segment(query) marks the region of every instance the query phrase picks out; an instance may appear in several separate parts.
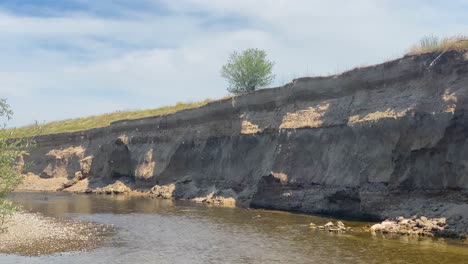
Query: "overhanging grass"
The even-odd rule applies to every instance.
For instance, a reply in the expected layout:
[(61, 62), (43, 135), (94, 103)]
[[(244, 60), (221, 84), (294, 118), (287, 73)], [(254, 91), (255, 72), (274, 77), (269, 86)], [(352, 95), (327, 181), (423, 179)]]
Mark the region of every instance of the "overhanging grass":
[(129, 120), (134, 119), (174, 113), (178, 111), (200, 107), (212, 101), (210, 98), (203, 101), (190, 103), (178, 103), (172, 106), (167, 106), (159, 108), (153, 109), (130, 111), (118, 111), (111, 113), (80, 118), (57, 121), (46, 123), (42, 125), (33, 125), (22, 127), (3, 130), (1, 133), (6, 135), (11, 138), (30, 137), (40, 135), (79, 131), (106, 126), (115, 121), (129, 119)]
[(468, 36), (458, 36), (441, 39), (435, 36), (426, 36), (421, 39), (419, 44), (412, 47), (406, 55), (415, 55), (433, 52), (442, 52), (452, 50), (468, 50)]

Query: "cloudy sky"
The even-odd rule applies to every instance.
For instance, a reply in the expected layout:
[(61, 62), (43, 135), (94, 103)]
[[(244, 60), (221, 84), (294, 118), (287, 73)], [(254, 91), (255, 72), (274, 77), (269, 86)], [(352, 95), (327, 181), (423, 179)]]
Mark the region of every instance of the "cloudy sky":
[(227, 94), (225, 83), (218, 73), (231, 51), (254, 47), (266, 50), (270, 58), (275, 62), (276, 86), (297, 77), (335, 74), (353, 67), (373, 64), (399, 57), (424, 35), (433, 34), (444, 36), (468, 32), (467, 10), (468, 0), (437, 1), (433, 0), (254, 0), (34, 0), (0, 0), (0, 98), (7, 98), (16, 113), (10, 127), (42, 122), (122, 110), (152, 108), (182, 101), (194, 101), (207, 98), (218, 98)]

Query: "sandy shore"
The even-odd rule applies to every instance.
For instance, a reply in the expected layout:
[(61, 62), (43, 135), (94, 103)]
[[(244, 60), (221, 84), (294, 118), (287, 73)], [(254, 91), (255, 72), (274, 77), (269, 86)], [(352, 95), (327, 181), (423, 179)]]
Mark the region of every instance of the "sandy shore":
[(84, 251), (92, 249), (98, 246), (103, 240), (106, 234), (111, 232), (113, 227), (89, 222), (78, 221), (70, 219), (60, 219), (48, 217), (35, 213), (19, 212), (10, 218), (8, 222), (5, 226), (8, 228), (7, 232), (0, 234), (0, 253), (13, 254), (32, 256), (52, 254), (61, 252), (72, 251)]

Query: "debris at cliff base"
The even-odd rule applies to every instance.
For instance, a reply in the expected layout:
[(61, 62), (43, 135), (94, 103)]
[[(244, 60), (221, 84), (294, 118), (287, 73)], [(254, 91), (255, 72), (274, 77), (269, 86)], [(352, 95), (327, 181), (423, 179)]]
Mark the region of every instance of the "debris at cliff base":
[(207, 195), (202, 197), (197, 197), (190, 200), (197, 203), (204, 203), (218, 205), (232, 207), (236, 205), (236, 199), (233, 197), (228, 197), (217, 195), (213, 194), (215, 193), (211, 193)]
[(112, 231), (112, 226), (80, 221), (69, 219), (60, 219), (49, 217), (37, 213), (19, 212), (11, 217), (5, 225), (6, 231), (0, 234), (0, 253), (32, 256), (45, 255), (70, 251), (85, 251), (98, 247), (103, 241), (106, 234)]
[(419, 217), (415, 216), (409, 218), (405, 218), (401, 216), (394, 219), (388, 219), (378, 224), (375, 224), (370, 227), (370, 232), (375, 234), (375, 233), (408, 235), (425, 236), (444, 236), (444, 231), (447, 225), (446, 218), (428, 218), (424, 216)]
[(131, 192), (131, 189), (121, 181), (117, 181), (114, 183), (101, 188), (97, 188), (94, 192), (98, 194), (127, 194)]
[(331, 232), (342, 233), (349, 231), (351, 231), (351, 229), (350, 227), (346, 227), (343, 222), (339, 221), (338, 221), (335, 223), (334, 223), (330, 221), (324, 225), (322, 225), (318, 226), (313, 223), (310, 223), (309, 226), (310, 229), (319, 230), (323, 230)]
[(153, 197), (157, 197), (165, 199), (172, 199), (173, 197), (173, 193), (175, 189), (175, 184), (168, 184), (170, 185), (166, 185), (160, 186), (161, 185), (156, 185), (150, 190), (149, 195)]

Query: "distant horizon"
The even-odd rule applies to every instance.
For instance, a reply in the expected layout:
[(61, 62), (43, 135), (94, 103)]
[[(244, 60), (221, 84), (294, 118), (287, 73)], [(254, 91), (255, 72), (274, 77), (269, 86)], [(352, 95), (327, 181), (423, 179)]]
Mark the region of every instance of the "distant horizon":
[(275, 63), (274, 71), (276, 78), (271, 87), (279, 86), (295, 78), (336, 74), (364, 65), (373, 65), (401, 57), (423, 36), (432, 34), (443, 37), (461, 34), (468, 31), (464, 10), (468, 10), (468, 2), (460, 0), (443, 3), (435, 1), (376, 1), (366, 0), (350, 3), (339, 1), (254, 1), (203, 1), (189, 0), (171, 1), (167, 0), (103, 1), (68, 0), (22, 1), (13, 0), (0, 4), (0, 70), (0, 98), (7, 98), (15, 114), (7, 126), (16, 127), (33, 124), (36, 120), (41, 123), (121, 111), (156, 108), (178, 102), (197, 101), (208, 98), (217, 99), (227, 95), (226, 84), (218, 72), (232, 51), (253, 48), (263, 49)]

